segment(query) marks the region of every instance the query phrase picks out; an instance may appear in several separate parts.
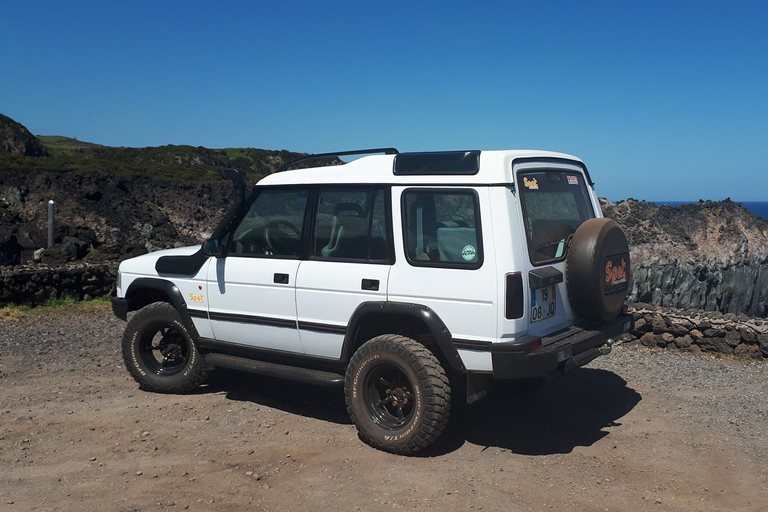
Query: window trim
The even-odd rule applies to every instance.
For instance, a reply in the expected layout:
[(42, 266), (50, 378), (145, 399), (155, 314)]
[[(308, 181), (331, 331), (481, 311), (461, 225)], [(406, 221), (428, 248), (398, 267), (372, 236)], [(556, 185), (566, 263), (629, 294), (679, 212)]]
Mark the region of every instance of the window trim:
[[(309, 234), (306, 241), (306, 247), (307, 251), (304, 259), (312, 261), (319, 261), (382, 265), (394, 265), (395, 257), (391, 197), (391, 186), (361, 183), (363, 184), (325, 184), (312, 186), (312, 196)], [(385, 215), (385, 227), (387, 235), (387, 247), (388, 255), (387, 259), (376, 260), (357, 258), (344, 258), (319, 256), (315, 254), (312, 246), (314, 241), (317, 227), (318, 207), (319, 195), (324, 191), (336, 191), (345, 189), (375, 191), (383, 194)], [(370, 255), (370, 244), (369, 246), (369, 257)], [(369, 223), (369, 231), (371, 226)]]
[[(529, 261), (533, 267), (537, 267), (550, 264), (564, 262), (567, 258), (569, 250), (565, 250), (562, 257), (538, 261), (534, 261), (531, 250), (532, 246), (532, 241), (529, 237), (528, 220), (528, 213), (525, 196), (526, 193), (521, 190), (525, 187), (516, 187), (520, 191), (519, 196), (520, 206), (522, 213), (523, 227), (527, 253)], [(583, 185), (588, 207), (592, 216), (581, 223), (597, 216), (589, 190), (589, 180), (585, 174), (577, 170), (553, 167), (542, 167), (540, 168), (530, 168), (518, 170), (515, 174), (515, 182), (520, 183), (525, 174), (532, 173), (542, 173), (551, 172), (579, 174), (584, 181), (581, 185)], [(577, 201), (576, 207), (580, 209)]]
[[(478, 191), (473, 188), (468, 188), (464, 186), (458, 187), (409, 187), (404, 189), (401, 194), (401, 226), (405, 258), (411, 266), (432, 268), (470, 270), (477, 270), (481, 268), (484, 262), (484, 255), (482, 221), (480, 213), (480, 201)], [(467, 264), (448, 262), (438, 262), (418, 260), (411, 258), (408, 252), (407, 228), (406, 195), (410, 192), (427, 192), (438, 193), (469, 194), (473, 196), (477, 246), (477, 262), (471, 264)]]
[[(253, 258), (259, 259), (286, 260), (304, 260), (307, 249), (307, 231), (305, 227), (308, 220), (308, 214), (313, 204), (313, 187), (310, 185), (279, 185), (281, 186), (259, 187), (254, 188), (244, 207), (233, 220), (230, 226), (225, 233), (226, 243), (224, 244), (225, 250), (222, 257)], [(297, 255), (276, 255), (254, 254), (235, 254), (232, 250), (233, 234), (243, 221), (250, 210), (253, 204), (262, 193), (269, 191), (293, 191), (307, 190), (307, 201), (301, 228), (301, 235), (300, 247)]]

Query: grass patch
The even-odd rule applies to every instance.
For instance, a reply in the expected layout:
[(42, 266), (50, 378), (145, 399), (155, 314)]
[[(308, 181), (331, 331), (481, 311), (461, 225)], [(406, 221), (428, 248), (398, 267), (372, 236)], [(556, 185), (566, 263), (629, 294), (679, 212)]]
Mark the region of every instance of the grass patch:
[(18, 320), (22, 318), (38, 317), (51, 312), (63, 310), (75, 310), (79, 311), (97, 309), (101, 308), (110, 303), (111, 299), (110, 294), (87, 301), (81, 301), (71, 297), (54, 298), (50, 299), (41, 305), (15, 304), (9, 304), (0, 308), (0, 322), (10, 322)]

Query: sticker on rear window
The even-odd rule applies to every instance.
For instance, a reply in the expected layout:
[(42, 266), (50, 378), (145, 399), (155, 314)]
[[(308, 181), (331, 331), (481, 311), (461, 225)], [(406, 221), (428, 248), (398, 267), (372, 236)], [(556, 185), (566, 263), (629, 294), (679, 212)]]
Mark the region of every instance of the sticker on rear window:
[(466, 245), (462, 250), (462, 256), (465, 261), (471, 261), (475, 259), (476, 257), (476, 250), (474, 246), (470, 245)]
[(568, 175), (567, 178), (568, 183), (571, 185), (578, 185), (579, 183), (578, 177), (574, 175)]
[(534, 190), (538, 190), (539, 186), (536, 178), (533, 178), (529, 180), (526, 176), (523, 179), (524, 186), (529, 189)]

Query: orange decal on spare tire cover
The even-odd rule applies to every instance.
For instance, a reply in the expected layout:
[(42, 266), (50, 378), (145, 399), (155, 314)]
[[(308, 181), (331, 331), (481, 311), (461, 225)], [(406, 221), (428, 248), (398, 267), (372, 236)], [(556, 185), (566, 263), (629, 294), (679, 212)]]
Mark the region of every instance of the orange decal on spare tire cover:
[(621, 312), (629, 287), (631, 276), (630, 255), (625, 235), (618, 223), (613, 220), (604, 218), (595, 218), (583, 222), (574, 234), (568, 250), (566, 262), (566, 282), (569, 301), (574, 312), (579, 316), (586, 319), (601, 322), (610, 322)]
[(605, 270), (605, 279), (604, 294), (619, 292), (628, 288), (627, 263), (629, 254), (623, 253), (606, 257)]

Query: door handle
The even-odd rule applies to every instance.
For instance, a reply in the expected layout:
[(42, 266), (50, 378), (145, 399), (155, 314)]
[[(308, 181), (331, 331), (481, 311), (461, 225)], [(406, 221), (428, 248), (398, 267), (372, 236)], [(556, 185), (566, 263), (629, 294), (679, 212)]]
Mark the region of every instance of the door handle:
[(279, 273), (275, 273), (274, 276), (274, 283), (279, 284), (288, 284), (289, 282), (289, 275), (287, 274)]
[(379, 280), (369, 279), (362, 279), (362, 283), (361, 288), (363, 290), (367, 290), (378, 291), (379, 289)]

